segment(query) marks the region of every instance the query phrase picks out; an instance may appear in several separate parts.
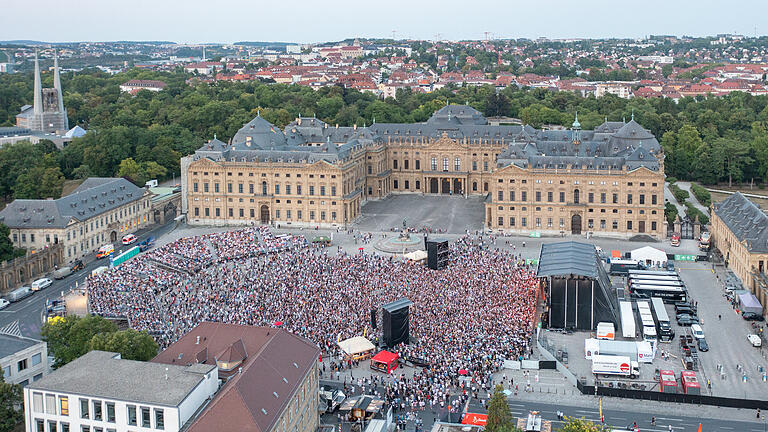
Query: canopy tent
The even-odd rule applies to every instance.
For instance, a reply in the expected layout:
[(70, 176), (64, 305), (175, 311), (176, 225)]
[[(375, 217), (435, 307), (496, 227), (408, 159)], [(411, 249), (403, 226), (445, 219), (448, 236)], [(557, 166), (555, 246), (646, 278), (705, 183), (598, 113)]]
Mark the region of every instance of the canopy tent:
[(364, 337), (362, 336), (356, 336), (342, 341), (338, 341), (337, 344), (344, 354), (348, 357), (352, 357), (356, 359), (365, 357), (371, 353), (375, 348), (374, 344)]
[(466, 425), (482, 426), (486, 426), (487, 420), (487, 414), (471, 413), (468, 412), (463, 415), (462, 419), (461, 424)]
[(414, 261), (422, 261), (427, 259), (428, 255), (426, 251), (421, 250), (418, 250), (411, 252), (404, 255), (407, 259)]
[(631, 259), (645, 264), (649, 266), (653, 266), (662, 267), (667, 261), (667, 255), (665, 252), (650, 246), (646, 246), (631, 251), (630, 254)]
[(320, 243), (329, 244), (332, 242), (331, 241), (330, 237), (326, 236), (317, 236), (313, 238), (312, 242), (315, 243)]
[(397, 353), (393, 353), (388, 351), (381, 351), (372, 358), (371, 357), (370, 368), (381, 371), (386, 373), (390, 373), (397, 368), (398, 364), (399, 356)]

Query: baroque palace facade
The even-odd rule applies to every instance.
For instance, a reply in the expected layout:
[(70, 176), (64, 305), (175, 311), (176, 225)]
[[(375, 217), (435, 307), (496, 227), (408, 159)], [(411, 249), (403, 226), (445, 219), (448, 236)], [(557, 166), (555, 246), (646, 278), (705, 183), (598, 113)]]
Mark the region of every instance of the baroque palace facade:
[(299, 117), (282, 131), (258, 116), (239, 130), (228, 144), (214, 138), (182, 161), (183, 209), (190, 224), (204, 225), (267, 223), (313, 226), (345, 225), (360, 216), (363, 202), (399, 193), (485, 196), (485, 227), (521, 233), (539, 232), (553, 234), (590, 232), (621, 237), (643, 234), (664, 238), (663, 155), (657, 139), (635, 122), (606, 122), (592, 131), (582, 131), (577, 119), (570, 130), (539, 130), (529, 126), (492, 126), (477, 110), (465, 105), (449, 105), (436, 112), (427, 122), (415, 124), (374, 124), (368, 127), (334, 127), (315, 118)]

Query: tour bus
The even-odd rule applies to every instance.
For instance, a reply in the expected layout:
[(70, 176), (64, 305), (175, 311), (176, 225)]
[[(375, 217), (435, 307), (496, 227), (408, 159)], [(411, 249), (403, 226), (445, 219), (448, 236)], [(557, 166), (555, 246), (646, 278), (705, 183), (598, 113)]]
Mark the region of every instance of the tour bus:
[(663, 300), (658, 297), (652, 297), (651, 301), (653, 316), (658, 332), (658, 339), (661, 341), (672, 341), (674, 338), (674, 332), (672, 329), (669, 317), (666, 311)]
[(678, 287), (682, 289), (686, 286), (682, 281), (651, 280), (636, 278), (638, 279), (632, 278), (629, 281), (630, 284), (637, 285), (654, 285), (663, 286)]
[(632, 270), (629, 272), (630, 276), (644, 275), (657, 276), (679, 276), (675, 271), (661, 270)]
[(649, 299), (653, 297), (661, 297), (666, 303), (683, 302), (687, 300), (687, 291), (678, 287), (674, 287), (654, 285), (648, 285), (630, 284), (629, 289), (631, 297)]
[(610, 265), (610, 275), (620, 275), (624, 276), (629, 274), (630, 270), (636, 270), (645, 268), (643, 264), (635, 260), (621, 259), (612, 259)]
[(680, 277), (676, 275), (660, 275), (640, 274), (630, 273), (628, 277), (631, 279), (657, 280), (662, 281), (681, 281)]

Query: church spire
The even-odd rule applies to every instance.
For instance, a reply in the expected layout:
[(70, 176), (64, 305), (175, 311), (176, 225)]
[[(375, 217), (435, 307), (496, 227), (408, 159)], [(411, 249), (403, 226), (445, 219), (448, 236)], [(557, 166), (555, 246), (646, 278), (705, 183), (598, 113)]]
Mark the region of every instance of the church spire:
[(34, 89), (34, 100), (33, 104), (34, 114), (38, 115), (42, 114), (43, 110), (42, 103), (42, 88), (39, 63), (37, 51), (35, 51)]
[(58, 107), (58, 112), (64, 112), (62, 89), (60, 78), (60, 69), (59, 69), (57, 52), (54, 50), (54, 87), (57, 91)]

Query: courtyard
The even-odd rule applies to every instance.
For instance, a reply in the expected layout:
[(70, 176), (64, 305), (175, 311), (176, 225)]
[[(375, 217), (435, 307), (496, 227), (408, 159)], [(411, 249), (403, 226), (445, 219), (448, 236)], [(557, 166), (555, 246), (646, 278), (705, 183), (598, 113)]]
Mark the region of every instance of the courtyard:
[(408, 194), (410, 195), (392, 195), (379, 201), (370, 201), (362, 206), (362, 216), (351, 225), (356, 229), (362, 231), (383, 232), (402, 228), (404, 219), (408, 227), (417, 229), (428, 228), (432, 230), (452, 234), (462, 234), (468, 231), (483, 230), (484, 208), (484, 198), (480, 196), (471, 196), (465, 197), (460, 195), (446, 196), (439, 196)]

